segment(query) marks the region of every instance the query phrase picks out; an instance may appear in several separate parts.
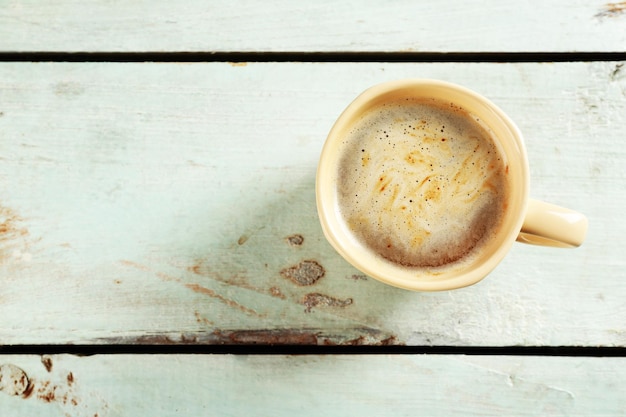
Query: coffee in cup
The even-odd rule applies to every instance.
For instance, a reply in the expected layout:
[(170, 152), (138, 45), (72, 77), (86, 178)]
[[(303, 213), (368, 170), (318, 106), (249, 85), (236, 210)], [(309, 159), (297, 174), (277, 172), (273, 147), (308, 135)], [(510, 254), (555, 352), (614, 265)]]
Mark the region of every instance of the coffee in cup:
[(496, 236), (507, 205), (507, 197), (510, 186), (507, 179), (505, 156), (500, 152), (489, 128), (456, 104), (430, 98), (399, 98), (381, 103), (367, 110), (345, 135), (341, 145), (337, 179), (338, 207), (345, 224), (372, 254), (406, 267), (419, 268), (444, 268), (449, 264), (469, 259), (489, 240)]
[(506, 114), (486, 98), (461, 86), (436, 80), (411, 79), (384, 83), (367, 90), (354, 100), (339, 117), (329, 134), (321, 154), (316, 181), (316, 194), (319, 218), (326, 238), (343, 257), (362, 272), (388, 284), (412, 290), (441, 290), (458, 288), (477, 283), (496, 267), (516, 240), (548, 246), (574, 247), (581, 244), (586, 234), (587, 219), (577, 212), (529, 198), (529, 167), (521, 132)]

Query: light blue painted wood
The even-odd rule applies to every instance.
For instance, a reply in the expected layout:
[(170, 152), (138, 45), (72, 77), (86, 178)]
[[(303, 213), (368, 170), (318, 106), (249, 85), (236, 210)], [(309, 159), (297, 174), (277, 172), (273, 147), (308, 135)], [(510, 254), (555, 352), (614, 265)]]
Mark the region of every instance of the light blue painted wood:
[(186, 1), (183, 5), (166, 0), (108, 1), (79, 2), (67, 0), (13, 0), (0, 9), (0, 50), (5, 51), (265, 51), (338, 51), (519, 52), (623, 51), (626, 44), (626, 6), (620, 2), (578, 0), (539, 2), (484, 0), (479, 3), (460, 0), (419, 1), (405, 0), (389, 2), (365, 1), (334, 1), (298, 2), (279, 0), (261, 2), (249, 1)]
[(626, 363), (624, 358), (450, 356), (394, 355), (289, 356), (105, 355), (86, 357), (59, 355), (44, 358), (50, 371), (44, 367), (40, 356), (2, 356), (0, 361), (20, 367), (31, 380), (30, 395), (12, 396), (0, 391), (0, 413), (16, 417), (37, 415), (107, 417), (135, 415), (179, 416), (184, 415), (213, 415), (226, 416), (259, 415), (291, 416), (296, 415), (350, 416), (361, 415), (392, 416), (436, 415), (449, 416), (622, 416), (626, 411), (626, 400), (623, 393), (626, 388)]
[[(626, 346), (625, 274), (626, 225), (620, 221), (624, 205), (626, 100), (626, 71), (620, 62), (541, 64), (335, 64), (273, 63), (233, 66), (226, 63), (193, 64), (7, 63), (0, 64), (0, 279), (0, 340), (5, 344), (36, 343), (196, 342), (201, 343), (388, 343), (462, 345), (582, 345)], [(587, 242), (575, 251), (517, 245), (495, 272), (477, 286), (447, 293), (419, 294), (391, 288), (361, 275), (334, 252), (321, 233), (315, 208), (314, 178), (318, 155), (326, 135), (338, 114), (362, 89), (385, 80), (416, 76), (438, 78), (463, 84), (490, 97), (516, 120), (526, 137), (531, 166), (532, 196), (584, 212), (591, 222)], [(314, 259), (326, 272), (313, 286), (299, 286), (280, 272)], [(300, 245), (288, 242), (293, 234), (304, 237)]]

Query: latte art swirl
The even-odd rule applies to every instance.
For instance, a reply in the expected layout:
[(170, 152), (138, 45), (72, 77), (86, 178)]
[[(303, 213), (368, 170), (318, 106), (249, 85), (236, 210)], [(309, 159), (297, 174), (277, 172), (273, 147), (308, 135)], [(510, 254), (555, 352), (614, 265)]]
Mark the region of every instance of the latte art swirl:
[(461, 261), (479, 249), (483, 243), (496, 233), (506, 208), (507, 192), (507, 166), (488, 131), (465, 110), (439, 101), (418, 99), (389, 102), (369, 110), (353, 127), (344, 139), (339, 173), (338, 194), (339, 207), (346, 225), (364, 245), (377, 254), (395, 263), (411, 267), (437, 267)]

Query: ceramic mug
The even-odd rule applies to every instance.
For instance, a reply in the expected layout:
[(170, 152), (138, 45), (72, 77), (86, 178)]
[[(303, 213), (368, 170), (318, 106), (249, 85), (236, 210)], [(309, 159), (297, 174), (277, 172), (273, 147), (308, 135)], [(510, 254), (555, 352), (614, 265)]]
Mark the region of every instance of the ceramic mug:
[[(521, 132), (511, 119), (488, 99), (464, 87), (442, 81), (425, 79), (408, 79), (383, 83), (370, 88), (357, 97), (341, 114), (330, 131), (321, 153), (316, 178), (316, 198), (319, 217), (324, 234), (333, 247), (350, 263), (365, 274), (385, 283), (405, 289), (420, 291), (450, 290), (475, 284), (486, 276), (500, 263), (515, 241), (554, 247), (577, 247), (584, 241), (587, 228), (587, 218), (578, 212), (529, 198), (529, 165)], [(431, 266), (416, 266), (396, 261), (389, 253), (382, 255), (372, 248), (344, 217), (339, 187), (345, 172), (346, 137), (368, 113), (386, 103), (397, 103), (403, 100), (434, 100), (439, 103), (448, 103), (466, 117), (479, 121), (489, 135), (504, 162), (508, 190), (504, 201), (501, 218), (492, 236), (469, 257)], [(412, 202), (418, 197), (411, 195), (402, 197)], [(407, 226), (406, 234), (410, 237), (412, 229)], [(421, 213), (417, 209), (413, 215), (419, 217)], [(408, 177), (402, 181), (414, 181)]]

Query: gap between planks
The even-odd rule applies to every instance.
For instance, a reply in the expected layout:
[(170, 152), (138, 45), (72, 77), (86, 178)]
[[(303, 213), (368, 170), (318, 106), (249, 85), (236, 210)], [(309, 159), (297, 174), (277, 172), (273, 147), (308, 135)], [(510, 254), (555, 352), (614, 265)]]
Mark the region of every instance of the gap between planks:
[(128, 344), (52, 345), (14, 345), (0, 346), (0, 355), (36, 355), (69, 354), (79, 356), (127, 354), (223, 354), (246, 355), (431, 355), (500, 356), (568, 357), (626, 357), (626, 347), (547, 346), (487, 346), (483, 347), (431, 346), (405, 346), (401, 345), (387, 346), (322, 346), (300, 345), (208, 345), (188, 343), (174, 343), (170, 344)]
[(271, 52), (153, 52), (43, 52), (0, 52), (0, 62), (420, 62), (483, 63), (566, 62), (588, 62), (621, 61), (626, 60), (626, 52), (474, 52), (295, 52), (291, 51)]

